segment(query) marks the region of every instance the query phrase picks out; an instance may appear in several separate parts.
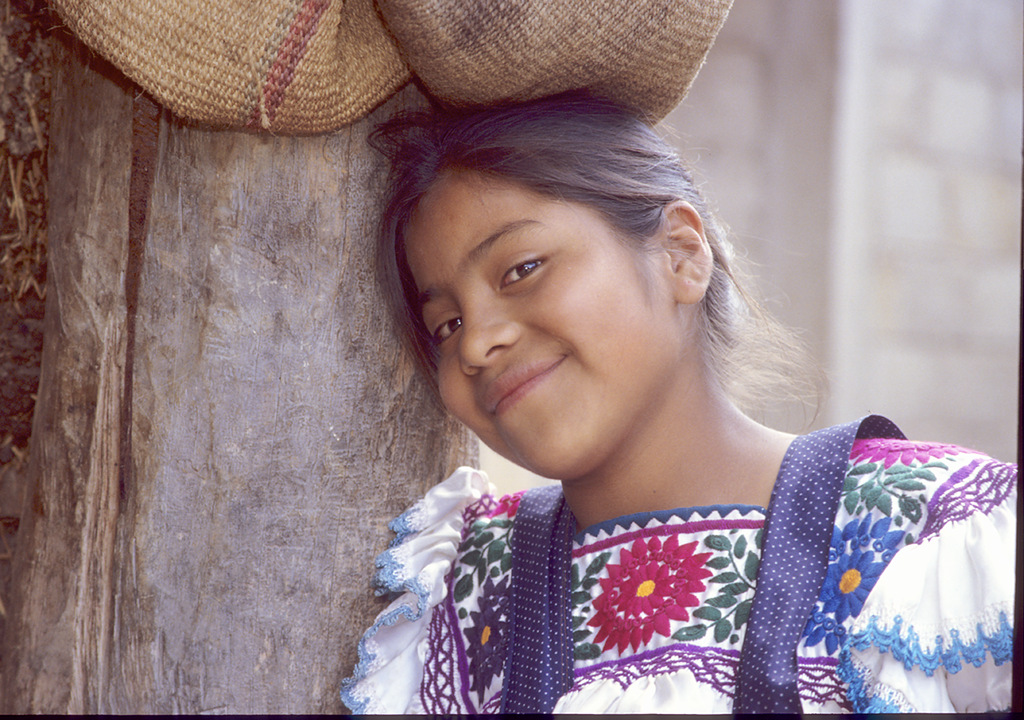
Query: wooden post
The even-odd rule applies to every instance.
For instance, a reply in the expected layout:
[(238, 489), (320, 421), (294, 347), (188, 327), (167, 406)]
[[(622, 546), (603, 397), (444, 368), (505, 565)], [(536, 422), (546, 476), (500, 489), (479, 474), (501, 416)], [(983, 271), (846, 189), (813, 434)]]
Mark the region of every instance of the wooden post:
[[(159, 113), (151, 180), (133, 155), (133, 131), (150, 111), (136, 88), (77, 44), (62, 49), (55, 73), (50, 163), (50, 265), (42, 378), (32, 438), (34, 486), (19, 534), (3, 659), (0, 710), (9, 712), (192, 713), (312, 713), (341, 711), (337, 684), (355, 663), (355, 642), (382, 606), (371, 593), (372, 558), (390, 538), (385, 523), (475, 451), (469, 437), (445, 416), (399, 346), (374, 279), (372, 254), (385, 168), (364, 141), (372, 126), (398, 108), (423, 102), (410, 86), (366, 120), (328, 137), (284, 138), (193, 128)], [(147, 223), (130, 232), (139, 215), (139, 187)]]

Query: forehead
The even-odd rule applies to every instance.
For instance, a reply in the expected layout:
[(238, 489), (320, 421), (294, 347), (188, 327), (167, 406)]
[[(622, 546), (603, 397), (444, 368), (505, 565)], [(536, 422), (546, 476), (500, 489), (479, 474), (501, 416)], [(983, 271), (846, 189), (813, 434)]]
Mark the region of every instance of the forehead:
[(436, 280), (435, 276), (444, 268), (456, 265), (480, 243), (508, 224), (535, 219), (556, 203), (534, 191), (513, 182), (491, 178), (476, 173), (451, 171), (442, 175), (423, 196), (411, 216), (404, 234), (406, 258), (419, 288)]

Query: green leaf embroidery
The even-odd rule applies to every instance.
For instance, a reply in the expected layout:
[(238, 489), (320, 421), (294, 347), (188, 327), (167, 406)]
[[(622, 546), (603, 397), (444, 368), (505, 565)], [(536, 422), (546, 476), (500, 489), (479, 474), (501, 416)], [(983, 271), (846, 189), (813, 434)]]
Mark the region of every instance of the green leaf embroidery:
[(571, 601), (573, 606), (576, 606), (590, 602), (590, 594), (586, 592), (580, 591), (571, 593)]
[(601, 653), (600, 648), (598, 645), (591, 643), (577, 645), (575, 646), (573, 655), (575, 660), (587, 660), (597, 658)]
[(848, 514), (853, 515), (860, 499), (858, 492), (851, 492), (844, 497), (844, 507)]
[(714, 628), (714, 638), (716, 642), (722, 642), (729, 636), (732, 631), (732, 625), (728, 620), (724, 619), (715, 623)]
[(702, 606), (693, 612), (693, 615), (701, 619), (713, 622), (720, 620), (722, 617), (721, 611), (714, 607)]
[(576, 616), (572, 618), (572, 627), (575, 631), (581, 624), (587, 620), (586, 616), (580, 615), (581, 616)]
[(712, 535), (705, 538), (704, 543), (707, 546), (715, 550), (726, 551), (731, 550), (732, 544), (730, 540), (724, 535)]
[(493, 563), (498, 561), (504, 553), (506, 549), (506, 543), (502, 540), (499, 539), (494, 541), (489, 545), (487, 553), (487, 559), (488, 563)]
[(734, 606), (738, 602), (735, 596), (724, 594), (708, 599), (707, 605), (717, 608), (722, 608)]
[(719, 557), (714, 557), (707, 561), (706, 566), (709, 568), (719, 570), (730, 566), (731, 562), (728, 557), (718, 556)]
[[(931, 471), (923, 468), (914, 469), (913, 476), (917, 478), (921, 478), (927, 480), (931, 482), (936, 482), (937, 478)], [(919, 488), (910, 488), (913, 489), (923, 489), (923, 487)]]
[(591, 635), (591, 630), (587, 629), (581, 629), (573, 632), (573, 642), (578, 643), (586, 638)]
[(691, 626), (685, 627), (675, 632), (671, 638), (681, 641), (687, 641), (702, 638), (706, 634), (707, 626), (701, 625), (695, 625)]
[(456, 602), (460, 602), (466, 599), (472, 592), (474, 586), (472, 573), (465, 575), (456, 583), (453, 594), (454, 599)]
[(511, 567), (512, 558), (511, 553), (505, 553), (501, 558), (500, 562), (501, 572), (506, 573), (510, 571)]
[(583, 581), (582, 586), (584, 590), (588, 590), (598, 583), (598, 578), (594, 577), (588, 577)]
[(921, 519), (922, 511), (920, 503), (913, 498), (905, 496), (899, 496), (898, 503), (900, 512), (912, 522), (916, 523)]
[(604, 568), (611, 556), (611, 551), (606, 551), (593, 559), (586, 569), (585, 574), (587, 576), (595, 575), (600, 572)]
[(745, 582), (741, 581), (725, 586), (727, 587), (722, 588), (722, 592), (734, 595), (743, 594), (750, 586)]
[(473, 540), (472, 545), (478, 548), (482, 548), (485, 545), (493, 540), (495, 536), (493, 532), (488, 531), (480, 534)]
[(708, 580), (709, 583), (729, 583), (734, 582), (739, 579), (739, 575), (735, 572), (729, 571), (730, 572), (725, 572), (713, 577)]
[(752, 599), (747, 599), (740, 603), (735, 610), (734, 618), (734, 622), (737, 629), (743, 626), (747, 621), (749, 617), (753, 601)]
[(483, 558), (483, 556), (480, 550), (471, 550), (462, 557), (462, 562), (467, 565), (476, 566), (480, 564)]
[(891, 517), (892, 509), (892, 498), (889, 494), (884, 494), (879, 496), (876, 502), (876, 507), (886, 515)]
[(878, 497), (883, 491), (882, 487), (872, 481), (871, 483), (861, 489), (861, 495), (864, 499), (866, 504), (873, 504)]
[(746, 551), (747, 547), (747, 541), (745, 536), (741, 535), (736, 541), (734, 551), (733, 551), (736, 558), (741, 558)]
[[(873, 472), (877, 469), (877, 464), (873, 463), (864, 463), (854, 467), (849, 471), (848, 475), (853, 476), (867, 474)], [(846, 481), (849, 481), (849, 476)]]
[(901, 490), (910, 491), (915, 491), (924, 490), (926, 486), (922, 483), (913, 479), (904, 479), (893, 483), (893, 487)]
[(744, 565), (744, 571), (747, 578), (752, 584), (755, 581), (758, 573), (760, 560), (759, 555), (752, 552), (747, 555)]

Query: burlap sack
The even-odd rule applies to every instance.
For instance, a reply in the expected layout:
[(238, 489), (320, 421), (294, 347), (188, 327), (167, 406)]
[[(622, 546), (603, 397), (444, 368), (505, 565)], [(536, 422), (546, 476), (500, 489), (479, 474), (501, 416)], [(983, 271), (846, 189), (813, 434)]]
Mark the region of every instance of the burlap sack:
[(669, 112), (685, 94), (727, 13), (732, 0), (379, 0), (380, 15), (372, 0), (50, 0), (72, 31), (179, 116), (216, 126), (243, 127), (295, 134), (330, 131), (363, 117), (410, 79), (410, 66), (434, 95), (451, 104), (466, 105), (532, 98), (583, 86), (638, 109), (655, 122)]
[(428, 89), (438, 97), (457, 105), (489, 104), (505, 100), (526, 100), (576, 88), (588, 88), (645, 113), (653, 122), (661, 119), (677, 105), (692, 83), (731, 6), (733, 0), (378, 0), (379, 8), (406, 61)]
[(76, 35), (174, 112), (186, 118), (219, 126), (258, 128), (280, 133), (312, 133), (332, 130), (360, 119), (409, 80), (410, 74), (370, 0), (50, 0), (53, 7)]

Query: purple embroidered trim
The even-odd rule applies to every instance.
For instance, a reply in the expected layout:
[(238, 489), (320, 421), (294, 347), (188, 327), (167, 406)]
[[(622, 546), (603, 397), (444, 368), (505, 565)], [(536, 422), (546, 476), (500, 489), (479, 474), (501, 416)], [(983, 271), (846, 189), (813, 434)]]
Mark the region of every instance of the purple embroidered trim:
[(832, 657), (808, 659), (798, 657), (798, 686), (801, 700), (805, 702), (809, 701), (819, 705), (823, 705), (829, 702), (836, 702), (845, 710), (852, 711), (852, 705), (847, 697), (845, 684), (837, 676), (838, 659)]
[[(615, 682), (623, 691), (641, 677), (665, 674), (688, 670), (698, 682), (711, 685), (716, 691), (724, 695), (733, 695), (735, 687), (735, 674), (740, 652), (681, 643), (647, 651), (621, 659), (607, 661), (576, 669), (573, 691), (579, 690), (595, 682)], [(836, 676), (838, 661), (834, 658), (798, 658), (798, 681), (801, 700), (819, 705), (835, 702), (845, 709), (851, 709), (844, 684)]]
[(726, 520), (704, 520), (675, 524), (668, 524), (634, 531), (617, 535), (574, 549), (572, 554), (574, 559), (590, 553), (598, 552), (609, 547), (624, 545), (632, 542), (636, 539), (683, 533), (693, 533), (713, 530), (758, 529), (764, 527), (764, 518), (751, 520), (746, 519)]
[(979, 458), (953, 473), (934, 494), (929, 502), (927, 520), (917, 542), (923, 541), (935, 535), (947, 524), (963, 520), (978, 512), (987, 513), (1006, 499), (1014, 486), (1017, 474), (1015, 466)]
[(623, 690), (642, 676), (650, 676), (689, 670), (699, 682), (711, 685), (722, 694), (732, 695), (735, 682), (735, 670), (739, 657), (739, 651), (704, 647), (688, 644), (676, 644), (661, 648), (653, 649), (625, 658), (603, 662), (576, 670), (573, 691), (580, 689), (594, 682), (603, 681), (613, 681)]
[(420, 700), (427, 712), (435, 714), (464, 713), (465, 709), (459, 705), (456, 695), (455, 660), (456, 653), (453, 638), (453, 631), (446, 618), (446, 613), (442, 607), (437, 607), (432, 614), (429, 627), (428, 642), (430, 653), (424, 665), (424, 673), (420, 689)]
[(478, 519), (493, 511), (498, 506), (498, 502), (491, 494), (485, 494), (480, 499), (466, 507), (463, 512), (462, 517), (463, 522), (462, 529), (462, 537), (464, 540), (466, 536), (471, 530), (472, 524)]

